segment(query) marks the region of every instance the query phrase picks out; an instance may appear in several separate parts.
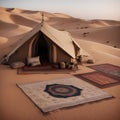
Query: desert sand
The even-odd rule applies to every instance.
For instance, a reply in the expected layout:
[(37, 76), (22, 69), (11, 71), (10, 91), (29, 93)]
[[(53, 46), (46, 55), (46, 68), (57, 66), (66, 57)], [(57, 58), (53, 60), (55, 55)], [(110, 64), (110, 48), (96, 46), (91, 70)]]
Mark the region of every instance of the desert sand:
[[(100, 101), (96, 102), (89, 103), (68, 108), (59, 109), (49, 113), (44, 114), (26, 97), (16, 85), (16, 84), (21, 83), (26, 83), (46, 80), (51, 80), (53, 79), (69, 77), (76, 73), (86, 73), (94, 70), (87, 67), (85, 67), (89, 64), (84, 63), (81, 65), (79, 65), (79, 70), (75, 72), (68, 74), (64, 72), (61, 74), (55, 73), (49, 74), (38, 74), (22, 75), (18, 75), (16, 70), (10, 69), (9, 66), (0, 65), (0, 119), (3, 120), (74, 120), (116, 120), (120, 120), (120, 95), (119, 93), (120, 89), (120, 85), (115, 86), (103, 89), (102, 90), (112, 94), (115, 98)], [(81, 19), (71, 17), (71, 16), (59, 13), (55, 13), (55, 14), (44, 12), (45, 17), (44, 18), (47, 23), (52, 26), (58, 29), (63, 31), (65, 30), (71, 33), (71, 34), (79, 44), (83, 50), (83, 54), (87, 54), (95, 60), (95, 64), (108, 63), (115, 65), (120, 66), (120, 34), (119, 36), (120, 30), (120, 21), (104, 20), (91, 20), (89, 21)], [(12, 9), (0, 8), (0, 59), (7, 54), (13, 49), (15, 45), (19, 44), (21, 38), (29, 31), (34, 27), (41, 22), (41, 11), (34, 11), (24, 10), (13, 8)]]

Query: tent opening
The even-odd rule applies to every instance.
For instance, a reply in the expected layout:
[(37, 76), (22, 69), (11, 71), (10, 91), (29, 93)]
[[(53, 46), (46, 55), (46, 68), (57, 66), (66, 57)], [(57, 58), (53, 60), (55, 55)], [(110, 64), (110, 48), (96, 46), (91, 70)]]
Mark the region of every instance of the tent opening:
[(33, 56), (32, 54), (33, 57), (38, 56), (40, 57), (40, 61), (42, 65), (50, 63), (50, 46), (43, 33), (40, 33), (40, 34), (36, 42), (34, 43), (32, 49), (33, 47)]

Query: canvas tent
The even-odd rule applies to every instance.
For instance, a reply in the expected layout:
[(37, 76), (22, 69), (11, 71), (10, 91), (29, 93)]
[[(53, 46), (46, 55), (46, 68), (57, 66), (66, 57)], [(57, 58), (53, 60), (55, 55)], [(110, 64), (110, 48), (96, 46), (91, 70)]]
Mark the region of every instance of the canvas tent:
[(40, 56), (40, 59), (41, 63), (47, 62), (50, 63), (57, 63), (63, 61), (70, 62), (71, 60), (76, 58), (80, 51), (80, 47), (79, 46), (74, 40), (68, 32), (64, 31), (60, 31), (48, 25), (48, 24), (44, 22), (38, 25), (30, 31), (21, 39), (19, 44), (7, 55), (1, 60), (1, 63), (6, 63), (11, 64), (11, 63), (19, 61), (26, 62), (26, 58), (31, 57)]

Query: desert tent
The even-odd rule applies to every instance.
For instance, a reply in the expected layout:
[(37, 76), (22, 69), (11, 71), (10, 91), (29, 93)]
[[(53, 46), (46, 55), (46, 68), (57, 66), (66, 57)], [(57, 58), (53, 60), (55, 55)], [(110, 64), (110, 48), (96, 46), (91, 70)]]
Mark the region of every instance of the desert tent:
[(34, 57), (39, 56), (40, 58), (41, 63), (47, 62), (50, 63), (57, 63), (63, 61), (69, 62), (77, 57), (80, 51), (80, 47), (79, 46), (76, 42), (71, 36), (68, 32), (64, 31), (60, 31), (50, 26), (46, 23), (45, 22), (40, 24), (39, 24), (30, 31), (21, 39), (19, 44), (13, 49), (9, 53), (9, 54), (4, 57), (1, 61), (1, 63), (6, 63), (10, 64), (14, 62), (21, 61), (26, 63), (26, 58), (30, 57)]

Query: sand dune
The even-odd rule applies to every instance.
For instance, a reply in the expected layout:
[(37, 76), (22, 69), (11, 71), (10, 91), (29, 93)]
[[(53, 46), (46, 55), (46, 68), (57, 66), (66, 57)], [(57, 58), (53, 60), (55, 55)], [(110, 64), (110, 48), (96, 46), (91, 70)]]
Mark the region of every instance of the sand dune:
[[(0, 26), (1, 30), (5, 32), (7, 30), (13, 30), (18, 28), (19, 26), (19, 25), (11, 23), (3, 22), (5, 21), (0, 20)], [(1, 31), (0, 30), (0, 32), (1, 32)]]
[(44, 12), (44, 20), (48, 20), (49, 18), (54, 17), (54, 14), (48, 13), (49, 12), (40, 11), (36, 11), (26, 10), (22, 10), (20, 9), (16, 8), (10, 12), (14, 15), (16, 15), (21, 16), (29, 20), (31, 20), (35, 22), (40, 22), (42, 18), (41, 14)]
[(34, 11), (26, 10), (22, 10), (21, 13), (31, 14), (35, 14), (39, 12), (40, 11)]
[(70, 30), (74, 31), (75, 29), (75, 31), (78, 30), (79, 30), (84, 27), (89, 27), (89, 22), (79, 19), (75, 18), (61, 18), (53, 17), (55, 18), (51, 18), (51, 21), (47, 21), (50, 25), (60, 30), (72, 31)]
[(119, 55), (120, 52), (120, 49), (116, 48), (106, 45), (98, 43), (91, 41), (86, 41), (81, 39), (80, 41), (80, 39), (76, 39), (77, 41), (81, 46), (83, 48), (89, 53), (90, 50), (94, 51), (98, 51), (113, 55), (119, 57), (120, 57), (120, 53)]
[(31, 29), (30, 27), (22, 26), (17, 24), (9, 23), (2, 21), (0, 21), (1, 30), (0, 31), (0, 36), (4, 37), (9, 38), (13, 36), (16, 36), (24, 33)]
[(59, 13), (55, 13), (53, 14), (57, 17), (64, 18), (72, 18), (72, 16), (64, 14)]
[(0, 47), (2, 45), (3, 47), (3, 43), (4, 44), (9, 40), (7, 38), (1, 37), (0, 38)]
[(10, 18), (17, 24), (26, 26), (30, 27), (34, 27), (37, 23), (38, 24), (37, 22), (31, 20), (24, 17), (17, 15), (12, 15), (14, 14), (10, 15)]
[(91, 20), (91, 26), (101, 27), (115, 25), (120, 25), (120, 21), (106, 20)]
[(10, 12), (6, 12), (6, 10), (3, 11), (3, 10), (4, 9), (0, 10), (0, 17), (1, 15), (0, 20), (1, 20), (5, 22), (14, 23), (11, 19), (10, 16), (11, 13)]
[(120, 26), (113, 26), (111, 27), (107, 27), (100, 29), (98, 29), (94, 31), (90, 31), (89, 35), (87, 35), (85, 39), (87, 39), (93, 41), (102, 43), (108, 45), (112, 46), (116, 48), (120, 48)]
[(24, 10), (17, 8), (6, 8), (7, 13), (8, 12), (15, 13), (20, 13)]

